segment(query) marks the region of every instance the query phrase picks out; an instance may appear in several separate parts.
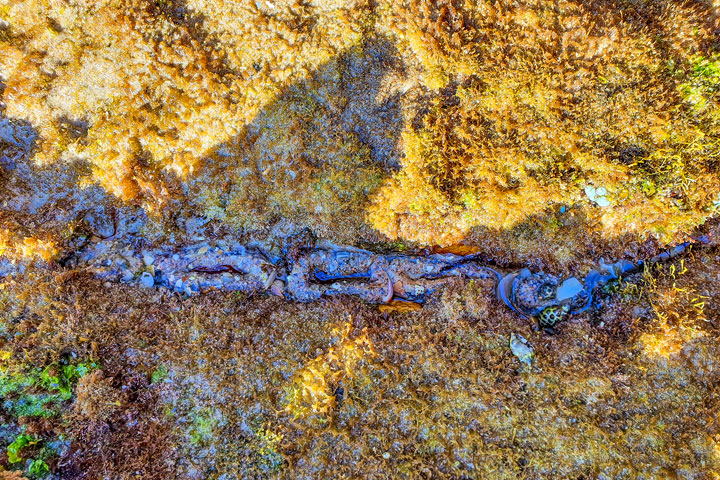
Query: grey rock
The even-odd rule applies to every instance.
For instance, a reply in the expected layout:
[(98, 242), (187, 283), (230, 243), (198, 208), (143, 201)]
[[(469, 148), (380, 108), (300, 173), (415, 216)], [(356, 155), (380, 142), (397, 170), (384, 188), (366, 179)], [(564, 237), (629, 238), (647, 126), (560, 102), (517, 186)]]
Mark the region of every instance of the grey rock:
[(153, 286), (155, 282), (153, 275), (148, 272), (144, 272), (140, 277), (140, 283), (145, 287), (149, 288)]
[(115, 232), (115, 225), (111, 216), (107, 214), (103, 207), (98, 207), (93, 211), (86, 214), (84, 218), (85, 221), (95, 234), (103, 238), (111, 237)]

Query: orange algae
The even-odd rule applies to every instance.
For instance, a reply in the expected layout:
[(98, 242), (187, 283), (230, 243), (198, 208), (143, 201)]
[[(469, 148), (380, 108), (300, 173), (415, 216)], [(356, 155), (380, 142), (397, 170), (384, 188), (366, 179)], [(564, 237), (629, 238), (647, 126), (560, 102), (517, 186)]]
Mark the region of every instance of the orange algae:
[(355, 338), (348, 337), (353, 327), (352, 322), (347, 322), (334, 330), (335, 335), (339, 331), (340, 337), (336, 346), (330, 348), (328, 352), (312, 360), (295, 374), (292, 386), (287, 395), (287, 405), (284, 410), (296, 417), (305, 417), (315, 414), (328, 414), (338, 403), (335, 392), (342, 384), (351, 382), (359, 368), (359, 362), (371, 360), (377, 355), (370, 340), (365, 332)]
[[(531, 223), (557, 206), (577, 206), (586, 218), (586, 230), (614, 239), (629, 233), (640, 240), (653, 236), (663, 244), (678, 240), (712, 214), (720, 191), (717, 174), (719, 126), (717, 98), (717, 6), (663, 2), (470, 3), (454, 0), (393, 1), (308, 4), (293, 2), (230, 4), (222, 1), (154, 2), (109, 1), (94, 5), (12, 0), (3, 10), (2, 69), (6, 115), (29, 121), (40, 134), (33, 160), (38, 164), (66, 162), (79, 157), (89, 162), (83, 185), (97, 182), (123, 202), (139, 202), (168, 229), (178, 208), (206, 217), (218, 226), (257, 232), (289, 228), (287, 223), (309, 225), (338, 240), (360, 236), (375, 241), (378, 234), (424, 244), (452, 245), (485, 229), (507, 230)], [(583, 189), (605, 188), (609, 206), (598, 207)], [(373, 66), (360, 72), (357, 63)]]
[(58, 253), (58, 249), (53, 241), (29, 237), (13, 240), (10, 232), (6, 230), (0, 230), (0, 256), (8, 257), (11, 261), (28, 260), (41, 260), (45, 262), (49, 262), (55, 258)]
[[(92, 167), (92, 178), (123, 201), (144, 200), (148, 208), (157, 208), (179, 194), (174, 175), (183, 180), (196, 174), (202, 159), (220, 144), (234, 137), (286, 86), (307, 77), (310, 70), (359, 41), (362, 15), (351, 22), (346, 10), (353, 7), (309, 8), (289, 5), (278, 11), (266, 12), (250, 3), (230, 12), (223, 3), (200, 2), (196, 5), (146, 2), (104, 2), (93, 6), (75, 2), (65, 5), (28, 1), (11, 1), (3, 11), (3, 19), (10, 24), (1, 41), (4, 55), (2, 71), (7, 83), (4, 94), (8, 115), (30, 121), (38, 129), (40, 137), (34, 159), (42, 164), (77, 155), (88, 159)], [(73, 138), (62, 126), (59, 117), (88, 125), (80, 138)], [(311, 33), (307, 26), (298, 25), (298, 15), (317, 15), (314, 10), (322, 12)], [(251, 46), (258, 55), (238, 55)], [(299, 54), (307, 59), (298, 63)], [(48, 28), (46, 18), (54, 22)], [(203, 17), (206, 10), (213, 16)]]
[[(720, 138), (717, 101), (702, 102), (702, 107), (686, 93), (704, 81), (705, 95), (715, 96), (718, 72), (697, 65), (711, 65), (714, 52), (706, 50), (714, 34), (709, 9), (648, 2), (632, 4), (562, 2), (551, 7), (542, 2), (502, 3), (422, 2), (421, 15), (400, 6), (390, 14), (398, 26), (405, 20), (410, 27), (398, 35), (421, 60), (427, 73), (436, 71), (435, 62), (445, 67), (443, 79), (427, 82), (437, 92), (425, 112), (407, 120), (403, 136), (405, 151), (401, 171), (376, 194), (367, 219), (387, 235), (428, 243), (450, 244), (463, 239), (476, 226), (507, 229), (558, 204), (570, 205), (582, 203), (599, 231), (612, 238), (630, 231), (642, 238), (655, 235), (662, 243), (681, 239), (688, 230), (702, 223), (712, 212), (720, 190), (717, 173)], [(609, 207), (598, 209), (582, 190), (592, 185), (608, 190)], [(698, 81), (698, 72), (714, 79)], [(421, 34), (425, 42), (412, 41)]]

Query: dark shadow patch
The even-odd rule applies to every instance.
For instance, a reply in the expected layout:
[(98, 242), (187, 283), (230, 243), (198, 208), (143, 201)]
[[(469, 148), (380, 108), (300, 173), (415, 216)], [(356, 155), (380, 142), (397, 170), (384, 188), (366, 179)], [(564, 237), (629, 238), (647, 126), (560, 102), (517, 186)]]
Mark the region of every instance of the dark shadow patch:
[(32, 153), (38, 136), (37, 132), (30, 123), (22, 120), (8, 118), (0, 115), (0, 172), (14, 170), (18, 162), (28, 160)]
[[(363, 185), (371, 184), (379, 186), (380, 180), (363, 176), (372, 171), (385, 175), (398, 168), (401, 152), (398, 145), (403, 126), (401, 107), (401, 93), (384, 83), (388, 75), (404, 75), (405, 69), (391, 41), (382, 37), (372, 37), (321, 65), (304, 80), (287, 86), (276, 95), (239, 134), (217, 145), (200, 162), (192, 179), (187, 182), (185, 201), (194, 204), (196, 213), (204, 214), (206, 206), (194, 200), (214, 194), (223, 210), (230, 211), (234, 208), (263, 221), (265, 232), (289, 218), (299, 226), (309, 225), (323, 235), (334, 228), (326, 216), (318, 217), (305, 200), (309, 195), (323, 196), (317, 191), (324, 189), (337, 197), (336, 208), (347, 210), (345, 217), (358, 217), (355, 207), (372, 192)], [(291, 127), (277, 126), (278, 122), (289, 122), (293, 129), (292, 153), (277, 155), (264, 147), (263, 142), (275, 141), (275, 133)], [(306, 206), (297, 208), (292, 215), (283, 207), (278, 206), (277, 196), (284, 197), (279, 201), (295, 204), (301, 199)], [(211, 228), (228, 229), (222, 222), (212, 222)], [(335, 172), (340, 172), (344, 180), (335, 183)], [(216, 234), (233, 233), (215, 230)], [(189, 213), (185, 207), (183, 217)]]
[(72, 141), (82, 140), (86, 138), (89, 130), (89, 125), (87, 121), (81, 120), (75, 120), (62, 115), (58, 120), (58, 129), (60, 134)]
[(386, 168), (399, 166), (397, 143), (403, 126), (400, 108), (400, 93), (396, 92), (376, 103), (375, 98), (381, 90), (384, 77), (390, 71), (404, 72), (404, 68), (393, 45), (387, 40), (382, 38), (366, 41), (362, 47), (363, 56), (352, 51), (341, 54), (340, 63), (344, 66), (341, 81), (341, 88), (349, 101), (340, 115), (344, 128), (355, 133), (363, 144), (369, 147), (374, 162)]

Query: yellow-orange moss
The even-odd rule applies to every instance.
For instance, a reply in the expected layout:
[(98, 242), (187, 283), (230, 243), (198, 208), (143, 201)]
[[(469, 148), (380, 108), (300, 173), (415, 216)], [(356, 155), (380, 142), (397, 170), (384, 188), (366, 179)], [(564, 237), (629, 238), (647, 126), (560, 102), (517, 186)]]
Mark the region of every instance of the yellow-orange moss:
[(329, 414), (332, 409), (339, 405), (334, 392), (345, 384), (349, 385), (359, 377), (367, 374), (361, 366), (365, 362), (371, 361), (377, 354), (374, 349), (372, 342), (365, 331), (353, 339), (349, 337), (353, 327), (351, 321), (337, 327), (334, 333), (340, 337), (336, 345), (332, 347), (325, 353), (308, 362), (304, 367), (295, 373), (292, 386), (287, 391), (285, 411), (296, 417), (309, 417), (316, 414), (325, 415)]
[[(9, 26), (0, 38), (0, 68), (7, 87), (3, 96), (7, 115), (29, 121), (40, 135), (34, 160), (49, 162), (80, 156), (92, 166), (90, 178), (124, 201), (140, 201), (156, 212), (171, 199), (184, 198), (208, 217), (255, 230), (281, 216), (325, 228), (351, 216), (356, 219), (341, 230), (359, 231), (366, 198), (384, 173), (368, 164), (368, 151), (347, 127), (338, 128), (339, 116), (347, 102), (339, 76), (345, 56), (370, 38), (387, 38), (410, 75), (397, 79), (404, 118), (402, 170), (379, 190), (367, 214), (367, 222), (386, 235), (420, 242), (450, 244), (464, 238), (475, 227), (508, 229), (556, 204), (580, 204), (592, 228), (612, 237), (625, 232), (672, 242), (709, 216), (720, 189), (717, 173), (720, 145), (717, 80), (706, 66), (717, 63), (717, 6), (671, 2), (565, 2), (550, 4), (537, 0), (509, 3), (445, 0), (240, 4), (216, 0), (196, 0), (188, 2), (108, 1), (91, 4), (10, 0), (0, 13)], [(606, 187), (610, 206), (598, 209), (582, 192), (585, 186)], [(69, 121), (86, 125), (86, 132), (74, 136), (63, 126)]]
[[(444, 1), (420, 14), (400, 6), (390, 16), (394, 28), (403, 22), (416, 30), (418, 16), (434, 19), (422, 29), (424, 47), (435, 55), (415, 51), (427, 71), (448, 52), (473, 61), (473, 69), (460, 68), (450, 60), (443, 60), (446, 80), (428, 85), (438, 91), (425, 114), (407, 121), (404, 134), (405, 152), (401, 171), (379, 190), (367, 219), (388, 236), (447, 245), (461, 239), (475, 226), (506, 229), (556, 204), (584, 203), (589, 212), (595, 207), (583, 192), (585, 186), (606, 187), (610, 205), (595, 212), (602, 232), (609, 237), (629, 232), (641, 237), (654, 236), (665, 242), (676, 240), (710, 215), (719, 193), (720, 126), (716, 96), (718, 72), (700, 66), (713, 61), (711, 12), (705, 8), (643, 2), (631, 5), (563, 2), (551, 6), (537, 0), (515, 4), (468, 3)], [(702, 107), (686, 91), (702, 91)], [(398, 33), (400, 44), (407, 39)]]
[[(254, 3), (231, 7), (224, 2), (183, 2), (109, 1), (92, 4), (12, 0), (1, 9), (0, 17), (10, 25), (0, 42), (3, 53), (0, 68), (7, 85), (4, 96), (8, 115), (29, 121), (40, 133), (35, 162), (54, 162), (64, 155), (79, 155), (90, 160), (93, 179), (124, 201), (144, 199), (151, 208), (178, 194), (172, 175), (184, 179), (196, 173), (200, 160), (218, 145), (238, 134), (285, 86), (305, 78), (310, 71), (360, 40), (363, 15), (351, 15), (348, 11), (362, 12), (362, 4), (308, 7), (292, 3), (258, 9)], [(59, 124), (61, 116), (88, 124), (87, 136), (69, 140)], [(306, 16), (314, 19), (310, 27), (302, 19)]]
[(19, 237), (8, 230), (0, 229), (0, 257), (6, 257), (14, 262), (29, 260), (27, 261), (41, 260), (45, 262), (51, 261), (58, 253), (57, 245), (53, 240), (33, 237)]

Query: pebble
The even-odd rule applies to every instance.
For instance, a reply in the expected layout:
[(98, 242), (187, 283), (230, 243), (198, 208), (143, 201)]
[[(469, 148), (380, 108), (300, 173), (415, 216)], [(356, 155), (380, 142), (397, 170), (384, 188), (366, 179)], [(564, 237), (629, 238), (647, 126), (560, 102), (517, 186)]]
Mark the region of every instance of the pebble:
[(140, 277), (140, 282), (143, 286), (148, 288), (153, 286), (155, 281), (153, 275), (148, 272), (144, 272)]
[(182, 279), (178, 279), (175, 283), (175, 288), (178, 290), (182, 290), (183, 284)]
[(179, 260), (180, 257), (179, 254), (175, 254), (172, 256), (173, 260), (177, 260), (175, 261)]
[(532, 348), (527, 344), (527, 340), (521, 335), (516, 335), (515, 333), (511, 333), (510, 342), (510, 348), (513, 354), (523, 363), (527, 365), (531, 364), (534, 356), (534, 352)]
[(129, 282), (134, 276), (133, 272), (129, 270), (125, 269), (122, 273), (122, 281), (127, 282)]
[(126, 258), (130, 269), (134, 271), (138, 271), (138, 270), (142, 269), (143, 265), (142, 259), (132, 256)]
[(592, 186), (587, 186), (584, 190), (587, 197), (601, 207), (606, 207), (610, 205), (610, 201), (606, 198), (607, 192), (607, 188), (603, 187), (596, 188)]
[(147, 267), (153, 264), (155, 260), (155, 259), (152, 255), (145, 253), (147, 254), (143, 254), (143, 261)]
[(276, 296), (281, 297), (283, 296), (283, 282), (278, 280), (275, 280), (269, 289), (272, 294)]

